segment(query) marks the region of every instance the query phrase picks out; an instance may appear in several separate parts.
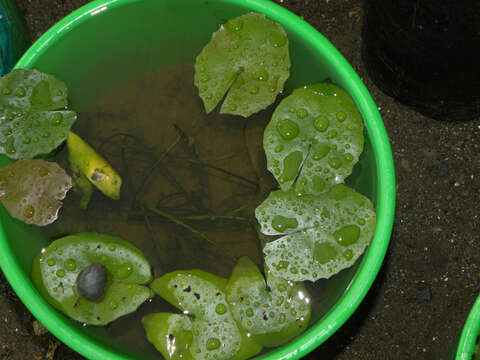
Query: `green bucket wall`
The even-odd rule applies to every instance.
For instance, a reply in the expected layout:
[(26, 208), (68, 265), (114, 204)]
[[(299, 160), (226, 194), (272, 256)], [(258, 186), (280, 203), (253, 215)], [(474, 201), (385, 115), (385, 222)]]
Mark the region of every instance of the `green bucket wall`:
[[(284, 359), (299, 358), (311, 351), (331, 336), (349, 317), (359, 305), (376, 277), (388, 246), (393, 221), (395, 202), (395, 183), (393, 161), (387, 135), (376, 106), (362, 82), (339, 52), (317, 31), (298, 17), (270, 1), (260, 0), (105, 0), (92, 2), (68, 16), (43, 35), (26, 53), (16, 67), (32, 67), (55, 75), (66, 82), (70, 90), (70, 104), (73, 109), (79, 111), (87, 108), (109, 88), (136, 75), (160, 66), (181, 62), (191, 62), (221, 24), (230, 18), (252, 11), (262, 12), (285, 27), (289, 37), (292, 62), (292, 75), (286, 86), (287, 93), (298, 86), (329, 79), (346, 89), (354, 99), (365, 121), (366, 127), (366, 140), (365, 151), (347, 183), (374, 201), (378, 216), (375, 237), (364, 256), (352, 267), (323, 283), (324, 291), (321, 296), (321, 308), (317, 317), (313, 319), (310, 328), (301, 336), (284, 346), (261, 355), (261, 359)], [(55, 310), (42, 299), (29, 279), (31, 259), (48, 243), (41, 229), (23, 224), (11, 218), (4, 210), (0, 208), (0, 265), (13, 288), (32, 313), (60, 340), (89, 359), (155, 359), (150, 355), (142, 354), (113, 341), (101, 327), (84, 327)], [(10, 162), (4, 157), (0, 157), (0, 167)]]
[(476, 360), (480, 358), (478, 354), (473, 358), (475, 354), (478, 339), (480, 335), (480, 296), (477, 298), (470, 311), (459, 338), (458, 342), (454, 356), (449, 357), (452, 359), (459, 360), (470, 360), (475, 359)]

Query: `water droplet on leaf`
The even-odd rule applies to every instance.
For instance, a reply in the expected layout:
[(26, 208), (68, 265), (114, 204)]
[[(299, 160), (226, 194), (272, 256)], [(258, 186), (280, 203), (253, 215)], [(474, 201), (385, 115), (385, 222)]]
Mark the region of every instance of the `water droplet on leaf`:
[(119, 268), (117, 274), (117, 276), (119, 279), (123, 279), (127, 278), (131, 274), (133, 270), (133, 266), (129, 263), (123, 263)]
[(358, 226), (354, 225), (347, 225), (336, 231), (335, 231), (333, 235), (336, 241), (339, 245), (346, 246), (352, 245), (358, 241), (360, 234), (360, 229)]
[(219, 339), (215, 338), (211, 338), (207, 340), (206, 345), (207, 350), (209, 350), (209, 351), (218, 349), (221, 345), (221, 343)]
[(76, 268), (76, 264), (75, 260), (71, 259), (67, 259), (64, 264), (65, 268), (69, 271), (74, 271)]
[(24, 217), (29, 219), (33, 217), (35, 213), (33, 206), (29, 205), (24, 209), (24, 214), (23, 212)]
[(255, 73), (254, 77), (256, 80), (263, 81), (267, 81), (269, 77), (269, 76), (268, 72), (264, 69), (262, 68)]
[(336, 137), (337, 136), (337, 132), (336, 130), (332, 130), (330, 131), (326, 134), (326, 138), (328, 139), (332, 139)]
[(341, 165), (341, 161), (337, 158), (333, 157), (328, 160), (329, 165), (334, 169), (338, 169)]
[(24, 97), (26, 94), (26, 92), (24, 88), (22, 87), (20, 87), (16, 90), (15, 95), (16, 96), (21, 98)]
[(294, 229), (298, 227), (298, 221), (294, 218), (288, 218), (280, 215), (276, 215), (272, 220), (272, 227), (279, 232), (283, 232), (288, 229)]
[(280, 120), (277, 124), (277, 130), (281, 137), (286, 140), (290, 140), (294, 139), (298, 136), (299, 132), (299, 128), (297, 124), (291, 120), (287, 119), (283, 119), (285, 120)]
[(216, 313), (220, 315), (225, 314), (227, 310), (226, 306), (223, 304), (218, 304), (215, 309)]
[(297, 111), (297, 116), (299, 119), (303, 119), (307, 117), (308, 116), (308, 112), (304, 109), (300, 109), (298, 110)]
[(329, 124), (328, 118), (325, 116), (320, 116), (314, 120), (314, 126), (317, 131), (324, 132), (328, 128)]

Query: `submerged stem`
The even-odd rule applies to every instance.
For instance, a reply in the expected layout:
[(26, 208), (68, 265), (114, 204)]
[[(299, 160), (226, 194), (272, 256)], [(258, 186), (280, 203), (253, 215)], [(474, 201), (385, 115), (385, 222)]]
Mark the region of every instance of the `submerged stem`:
[(228, 215), (194, 215), (192, 216), (183, 216), (179, 217), (179, 219), (184, 220), (220, 220), (220, 219), (227, 220), (234, 220), (239, 221), (248, 222), (251, 220), (250, 219), (243, 217)]
[[(134, 195), (134, 202), (138, 199), (138, 195), (142, 192), (146, 184), (156, 168), (166, 157), (175, 146), (179, 143), (182, 138), (182, 134), (176, 137), (176, 138), (167, 148), (163, 153), (161, 153), (150, 169), (146, 176), (137, 190)], [(189, 128), (193, 128), (202, 116), (197, 116), (192, 122)]]
[(228, 256), (235, 262), (237, 261), (237, 258), (226, 249), (220, 244), (210, 239), (204, 234), (187, 224), (180, 219), (169, 214), (161, 210), (142, 206), (143, 208), (161, 216), (177, 224), (178, 225), (183, 227), (199, 237), (213, 245), (222, 251)]
[(197, 164), (212, 169), (230, 176), (238, 179), (255, 187), (255, 189), (258, 185), (256, 182), (237, 174), (233, 173), (229, 171), (210, 164), (195, 160), (191, 159), (185, 159), (186, 161), (191, 163), (193, 164)]
[[(149, 218), (145, 210), (142, 207), (142, 211), (146, 226), (147, 230), (148, 231), (158, 256), (158, 261), (160, 264), (160, 270), (166, 269), (165, 268), (161, 260), (161, 253), (160, 249), (158, 245), (157, 238), (155, 235), (153, 228), (150, 223)], [(162, 272), (161, 270), (160, 273)]]

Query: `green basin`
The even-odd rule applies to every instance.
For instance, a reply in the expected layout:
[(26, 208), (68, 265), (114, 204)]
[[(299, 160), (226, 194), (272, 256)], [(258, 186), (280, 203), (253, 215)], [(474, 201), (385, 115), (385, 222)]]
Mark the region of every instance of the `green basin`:
[[(324, 282), (319, 310), (305, 333), (288, 344), (261, 354), (258, 359), (293, 359), (302, 357), (327, 340), (354, 312), (371, 286), (383, 261), (389, 242), (395, 210), (395, 179), (392, 155), (385, 128), (374, 101), (356, 73), (333, 45), (312, 27), (295, 15), (270, 1), (255, 0), (96, 0), (72, 13), (46, 32), (24, 55), (16, 66), (38, 69), (55, 75), (69, 85), (71, 107), (75, 110), (85, 110), (102, 94), (113, 86), (141, 73), (166, 65), (192, 61), (220, 24), (233, 17), (252, 11), (265, 13), (269, 18), (282, 24), (288, 33), (292, 60), (292, 74), (286, 85), (287, 92), (296, 87), (328, 79), (341, 86), (350, 93), (363, 117), (366, 125), (366, 139), (365, 150), (348, 183), (373, 201), (378, 216), (376, 233), (367, 251), (354, 266)], [(28, 226), (13, 219), (0, 206), (0, 266), (18, 296), (40, 322), (65, 344), (89, 359), (150, 359), (159, 358), (139, 352), (113, 340), (102, 327), (86, 327), (68, 318), (53, 308), (39, 295), (29, 276), (32, 259), (48, 242), (41, 228)], [(0, 157), (0, 167), (9, 164), (8, 158)]]
[[(452, 358), (456, 360), (472, 360), (476, 350), (477, 340), (480, 335), (480, 296), (479, 296), (472, 307), (466, 321), (460, 336), (455, 354)], [(474, 358), (478, 360), (478, 355)]]

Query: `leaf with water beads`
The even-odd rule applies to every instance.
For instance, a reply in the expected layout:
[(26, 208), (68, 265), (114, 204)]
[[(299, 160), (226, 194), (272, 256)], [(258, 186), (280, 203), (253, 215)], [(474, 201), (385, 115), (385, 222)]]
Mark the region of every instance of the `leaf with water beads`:
[[(128, 242), (118, 237), (94, 233), (78, 233), (54, 241), (33, 260), (31, 275), (36, 287), (47, 301), (53, 306), (75, 320), (92, 325), (104, 325), (123, 315), (133, 312), (144, 302), (153, 296), (152, 290), (142, 284), (148, 284), (152, 278), (150, 265), (140, 250)], [(81, 273), (93, 264), (99, 264), (107, 270), (107, 281), (104, 294), (99, 301), (91, 301), (81, 296), (77, 282)]]
[(289, 96), (282, 100), (275, 110), (269, 123), (265, 129), (264, 138), (264, 147), (267, 159), (267, 166), (269, 170), (275, 177), (284, 191), (294, 188), (297, 193), (310, 194), (319, 194), (325, 191), (331, 186), (338, 183), (342, 183), (351, 172), (363, 149), (364, 140), (363, 133), (363, 123), (352, 99), (342, 88), (330, 83), (321, 83), (297, 89)]
[(221, 101), (225, 97), (219, 113), (225, 113), (239, 115), (246, 117), (265, 108), (273, 102), (278, 94), (283, 90), (284, 83), (289, 76), (290, 66), (290, 60), (287, 36), (282, 26), (266, 18), (262, 13), (249, 13), (227, 21), (218, 31), (213, 34), (210, 41), (196, 58), (194, 82), (204, 103), (207, 114), (211, 112)]
[(65, 84), (51, 75), (46, 74), (33, 69), (17, 69), (0, 78), (0, 151), (13, 159), (32, 158), (38, 155), (49, 153), (60, 145), (66, 138), (71, 127), (76, 119), (76, 113), (71, 111), (63, 110), (67, 105), (68, 90)]
[(181, 310), (183, 314), (156, 313), (145, 316), (142, 321), (146, 331), (147, 337), (166, 359), (226, 360), (228, 359), (239, 360), (250, 358), (260, 352), (262, 347), (247, 335), (245, 331), (238, 326), (228, 305), (225, 293), (227, 280), (212, 274), (199, 270), (191, 270), (189, 271), (177, 271), (166, 274), (152, 282), (151, 286), (153, 290), (167, 301)]
[(26, 223), (44, 226), (52, 223), (57, 219), (59, 210), (68, 190), (72, 187), (72, 179), (58, 164), (39, 159), (22, 159), (0, 169), (0, 200), (4, 206), (12, 216)]
[(299, 197), (293, 190), (286, 192), (280, 190), (272, 192), (269, 196), (255, 211), (256, 217), (261, 226), (261, 232), (266, 235), (276, 236), (283, 235), (282, 237), (266, 244), (263, 250), (266, 264), (270, 273), (274, 276), (293, 281), (302, 281), (306, 280), (315, 281), (321, 278), (327, 278), (352, 265), (364, 251), (372, 239), (376, 224), (376, 215), (372, 204), (366, 197), (339, 183), (321, 195), (304, 195)]
[(307, 327), (310, 317), (310, 298), (304, 286), (300, 283), (295, 283), (273, 276), (267, 272), (267, 281), (253, 262), (247, 257), (241, 257), (234, 269), (227, 285), (227, 299), (232, 309), (234, 318), (250, 333), (253, 339), (264, 346), (271, 347), (282, 345), (303, 332)]

